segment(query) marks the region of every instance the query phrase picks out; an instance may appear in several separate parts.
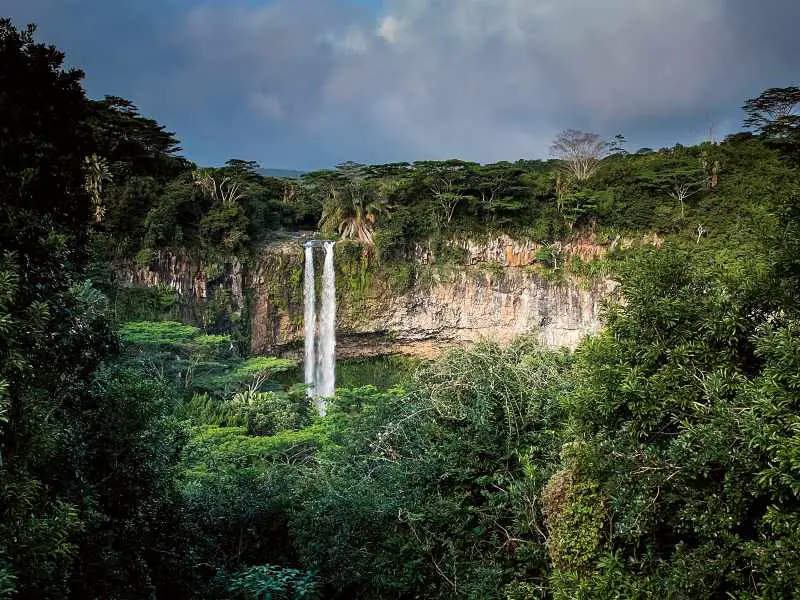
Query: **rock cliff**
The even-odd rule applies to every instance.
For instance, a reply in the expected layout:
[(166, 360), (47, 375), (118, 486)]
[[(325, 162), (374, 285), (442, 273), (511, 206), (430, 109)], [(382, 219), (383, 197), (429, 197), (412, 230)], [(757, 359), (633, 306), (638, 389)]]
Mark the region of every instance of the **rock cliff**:
[[(572, 280), (549, 282), (534, 265), (539, 246), (502, 237), (482, 242), (466, 241), (454, 244), (463, 252), (463, 265), (437, 266), (429, 249), (419, 247), (408, 264), (390, 268), (378, 264), (360, 245), (337, 244), (338, 353), (340, 357), (366, 356), (391, 353), (433, 357), (445, 348), (486, 338), (504, 342), (524, 333), (534, 333), (546, 346), (574, 348), (583, 337), (602, 327), (599, 312), (603, 299), (613, 295), (616, 283), (606, 279), (589, 283)], [(236, 257), (205, 263), (181, 252), (160, 252), (148, 265), (120, 264), (117, 270), (121, 285), (138, 287), (167, 286), (178, 293), (181, 317), (188, 321), (206, 320), (210, 307), (232, 317), (229, 321), (245, 331), (252, 353), (295, 355), (300, 352), (303, 332), (302, 279), (303, 257), (300, 242), (292, 241), (267, 245), (245, 266)], [(603, 248), (584, 246), (571, 251), (589, 258), (601, 255)]]

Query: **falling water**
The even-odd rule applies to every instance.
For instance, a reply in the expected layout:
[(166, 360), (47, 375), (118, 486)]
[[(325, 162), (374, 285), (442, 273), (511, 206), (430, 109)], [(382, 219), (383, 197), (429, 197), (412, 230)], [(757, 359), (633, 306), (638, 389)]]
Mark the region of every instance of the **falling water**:
[[(319, 366), (319, 374), (316, 395), (321, 398), (332, 397), (335, 392), (335, 327), (336, 309), (335, 286), (334, 257), (334, 242), (329, 241), (325, 243), (325, 255), (322, 279), (322, 304), (320, 313)], [(325, 412), (324, 400), (317, 404), (321, 415)]]
[(315, 353), (316, 315), (315, 280), (313, 246), (310, 242), (305, 244), (304, 302), (305, 355), (304, 363), (305, 383), (308, 387), (308, 396), (312, 398), (315, 394), (315, 368), (316, 364)]
[[(323, 242), (312, 240), (305, 243), (304, 306), (305, 352), (304, 372), (309, 397), (313, 398), (316, 407), (320, 414), (324, 415), (326, 411), (326, 399), (334, 395), (335, 391), (335, 331), (336, 309), (334, 260), (334, 242), (329, 241)], [(322, 291), (320, 315), (318, 320), (316, 312), (314, 249), (321, 243), (325, 246), (325, 256), (322, 274)]]

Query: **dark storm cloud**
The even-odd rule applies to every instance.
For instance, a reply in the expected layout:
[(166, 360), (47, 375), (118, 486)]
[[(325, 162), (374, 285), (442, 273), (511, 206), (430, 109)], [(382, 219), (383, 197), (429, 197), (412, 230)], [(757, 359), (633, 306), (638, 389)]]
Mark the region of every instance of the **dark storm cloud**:
[(706, 135), (712, 121), (718, 133), (739, 129), (741, 103), (767, 86), (795, 84), (800, 46), (793, 29), (800, 16), (800, 3), (790, 0), (671, 0), (667, 2), (623, 0), (395, 0), (370, 9), (369, 2), (331, 2), (327, 0), (276, 0), (269, 2), (172, 2), (108, 3), (94, 2), (46, 3), (40, 0), (18, 5), (40, 7), (46, 27), (41, 30), (87, 64), (92, 90), (108, 84), (108, 92), (132, 97), (182, 135), (191, 154), (204, 161), (219, 162), (230, 156), (253, 158), (277, 166), (320, 166), (348, 159), (371, 161), (458, 156), (483, 161), (544, 155), (554, 133), (565, 126), (591, 129), (608, 136), (622, 131), (635, 147), (697, 141)]

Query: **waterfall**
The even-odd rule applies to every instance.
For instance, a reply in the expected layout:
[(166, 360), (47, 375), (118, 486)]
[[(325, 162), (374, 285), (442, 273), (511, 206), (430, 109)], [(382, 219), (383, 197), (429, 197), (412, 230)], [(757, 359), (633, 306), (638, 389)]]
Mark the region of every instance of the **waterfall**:
[[(322, 304), (320, 313), (319, 342), (319, 375), (317, 393), (319, 397), (324, 398), (333, 396), (335, 392), (335, 330), (336, 308), (334, 260), (334, 242), (328, 241), (325, 245), (325, 255), (322, 278)], [(324, 403), (320, 408), (320, 413), (324, 415)]]
[(308, 387), (308, 396), (312, 398), (315, 394), (315, 368), (316, 364), (315, 353), (316, 313), (315, 280), (313, 246), (310, 242), (305, 244), (304, 302), (304, 318), (305, 350), (304, 365), (305, 383)]
[(326, 411), (326, 399), (335, 395), (335, 332), (336, 310), (334, 256), (334, 242), (330, 241), (323, 242), (325, 254), (322, 276), (322, 289), (320, 315), (318, 320), (316, 313), (314, 250), (321, 242), (313, 240), (305, 243), (304, 307), (305, 357), (304, 368), (305, 382), (308, 387), (308, 395), (314, 399), (314, 403), (320, 415), (324, 415)]

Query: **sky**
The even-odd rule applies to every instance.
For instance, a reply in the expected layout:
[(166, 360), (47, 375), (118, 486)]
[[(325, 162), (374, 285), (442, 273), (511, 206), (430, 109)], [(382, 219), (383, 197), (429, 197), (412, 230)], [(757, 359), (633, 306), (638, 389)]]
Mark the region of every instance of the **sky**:
[(230, 158), (253, 160), (268, 168), (317, 169), (350, 160), (369, 163), (455, 158), (485, 162), (549, 157), (549, 145), (558, 131), (569, 128), (595, 132), (606, 138), (623, 134), (629, 150), (694, 143), (741, 129), (741, 105), (767, 88), (800, 84), (799, 0), (48, 0), (0, 0), (0, 13), (19, 25), (37, 23), (37, 38), (65, 51), (67, 64), (86, 71), (85, 87), (90, 97), (122, 96), (177, 134), (187, 157), (203, 166), (220, 165)]

